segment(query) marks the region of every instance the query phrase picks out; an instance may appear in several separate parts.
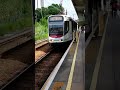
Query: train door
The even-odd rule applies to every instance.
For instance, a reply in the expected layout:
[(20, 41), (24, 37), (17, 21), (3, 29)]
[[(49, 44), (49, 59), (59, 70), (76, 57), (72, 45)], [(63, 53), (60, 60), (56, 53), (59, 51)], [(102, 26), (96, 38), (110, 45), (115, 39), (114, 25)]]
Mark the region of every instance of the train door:
[(72, 21), (69, 21), (69, 39), (72, 40), (73, 38), (72, 25)]
[(76, 42), (76, 33), (75, 24), (72, 20), (72, 40), (73, 38)]
[(69, 21), (65, 21), (64, 24), (64, 40), (65, 42), (68, 41), (69, 37), (69, 33), (68, 35), (69, 31)]

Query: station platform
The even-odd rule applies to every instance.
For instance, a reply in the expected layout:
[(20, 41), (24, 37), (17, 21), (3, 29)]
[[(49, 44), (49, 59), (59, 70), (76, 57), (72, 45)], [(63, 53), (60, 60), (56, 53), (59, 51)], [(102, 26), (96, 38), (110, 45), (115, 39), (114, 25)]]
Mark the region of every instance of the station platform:
[(84, 79), (85, 72), (84, 69), (85, 65), (84, 67), (85, 63), (84, 65), (85, 61), (84, 62), (85, 58), (85, 34), (86, 33), (82, 32), (80, 34), (77, 42), (73, 42), (73, 43), (69, 51), (68, 52), (67, 57), (66, 55), (65, 59), (62, 64), (59, 70), (52, 83), (49, 89), (50, 90), (84, 90), (84, 85), (85, 81), (84, 83), (85, 79), (84, 81), (85, 77)]
[(119, 41), (120, 35), (120, 17), (118, 14), (116, 17), (112, 17), (109, 13), (108, 18), (106, 26), (106, 31), (105, 31), (103, 36), (102, 39), (99, 53), (96, 63), (92, 79), (91, 85), (89, 90), (120, 90), (120, 58), (119, 60), (120, 56), (120, 39)]

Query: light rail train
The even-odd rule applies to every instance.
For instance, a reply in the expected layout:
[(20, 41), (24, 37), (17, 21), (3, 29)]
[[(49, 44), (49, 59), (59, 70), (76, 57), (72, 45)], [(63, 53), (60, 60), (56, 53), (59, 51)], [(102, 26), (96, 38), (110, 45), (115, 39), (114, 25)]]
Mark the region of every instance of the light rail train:
[(68, 42), (73, 40), (74, 37), (73, 32), (77, 30), (77, 25), (78, 27), (77, 23), (78, 22), (76, 22), (70, 17), (66, 15), (52, 15), (48, 17), (48, 29), (49, 33), (48, 31), (49, 37), (49, 43), (52, 45), (60, 44)]

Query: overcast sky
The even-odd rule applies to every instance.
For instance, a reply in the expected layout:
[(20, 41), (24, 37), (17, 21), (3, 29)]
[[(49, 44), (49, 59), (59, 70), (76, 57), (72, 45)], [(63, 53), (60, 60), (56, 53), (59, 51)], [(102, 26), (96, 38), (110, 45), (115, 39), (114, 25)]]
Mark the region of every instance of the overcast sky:
[[(63, 6), (66, 11), (67, 9), (67, 14), (76, 20), (78, 19), (78, 17), (75, 10), (71, 0), (63, 0), (62, 2), (62, 6)], [(44, 7), (47, 7), (54, 3), (56, 4), (60, 4), (60, 1), (62, 0), (44, 0)], [(41, 8), (41, 0), (35, 0), (35, 10), (38, 6), (38, 8)], [(38, 3), (37, 4), (37, 2), (38, 2)], [(42, 4), (43, 4), (43, 3), (42, 2)]]

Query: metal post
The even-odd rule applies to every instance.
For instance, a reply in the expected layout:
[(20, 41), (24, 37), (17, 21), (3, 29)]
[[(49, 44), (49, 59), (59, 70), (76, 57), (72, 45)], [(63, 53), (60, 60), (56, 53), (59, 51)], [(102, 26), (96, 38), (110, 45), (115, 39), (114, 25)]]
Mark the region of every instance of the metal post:
[(104, 2), (105, 1), (101, 0), (101, 10), (104, 11)]
[(40, 0), (41, 2), (40, 1), (41, 7), (41, 15), (43, 19), (42, 7), (44, 7), (44, 0)]
[(38, 7), (38, 0), (37, 1), (37, 9)]
[(44, 7), (44, 0), (40, 0), (41, 2), (41, 7)]

